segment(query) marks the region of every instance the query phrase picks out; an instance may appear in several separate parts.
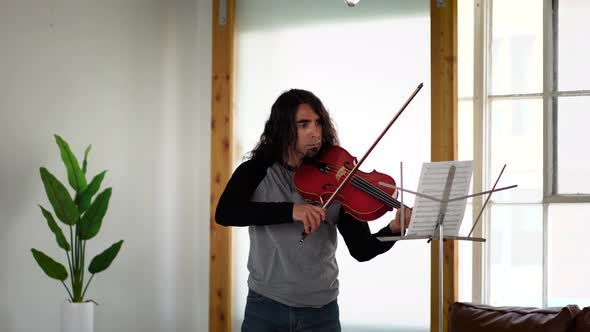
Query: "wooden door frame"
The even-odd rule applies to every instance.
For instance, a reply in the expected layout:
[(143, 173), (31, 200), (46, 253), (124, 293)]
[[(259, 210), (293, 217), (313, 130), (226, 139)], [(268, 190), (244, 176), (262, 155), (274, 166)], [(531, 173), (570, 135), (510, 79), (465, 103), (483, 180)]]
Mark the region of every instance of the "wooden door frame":
[[(458, 104), (457, 35), (457, 0), (431, 0), (430, 7), (431, 39), (431, 161), (446, 161), (457, 160), (458, 154)], [(458, 300), (458, 246), (457, 241), (444, 240), (443, 248), (443, 331), (448, 331), (448, 310), (451, 304)], [(438, 332), (440, 324), (439, 319), (439, 246), (438, 241), (431, 241), (431, 332)]]
[(232, 254), (231, 228), (221, 226), (215, 223), (215, 209), (220, 196), (223, 191), (232, 171), (233, 112), (232, 108), (234, 96), (233, 90), (234, 82), (235, 5), (234, 0), (212, 0), (212, 45), (211, 110), (211, 158), (210, 203), (210, 253), (209, 276), (209, 332), (231, 332)]

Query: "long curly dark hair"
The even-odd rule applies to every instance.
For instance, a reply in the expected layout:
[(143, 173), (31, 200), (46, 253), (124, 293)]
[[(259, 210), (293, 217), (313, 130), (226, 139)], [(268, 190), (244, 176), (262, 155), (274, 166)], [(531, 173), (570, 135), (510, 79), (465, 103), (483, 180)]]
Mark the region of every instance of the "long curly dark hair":
[(290, 149), (295, 148), (297, 138), (296, 119), (296, 115), (299, 105), (304, 104), (308, 104), (315, 112), (319, 117), (322, 124), (322, 146), (319, 152), (320, 155), (327, 147), (340, 144), (339, 143), (335, 128), (329, 115), (323, 104), (319, 98), (309, 91), (298, 89), (291, 89), (281, 94), (277, 99), (272, 106), (270, 117), (266, 122), (264, 130), (259, 141), (255, 147), (248, 155), (251, 159), (261, 159), (269, 163), (279, 162), (284, 163), (287, 158), (287, 154)]

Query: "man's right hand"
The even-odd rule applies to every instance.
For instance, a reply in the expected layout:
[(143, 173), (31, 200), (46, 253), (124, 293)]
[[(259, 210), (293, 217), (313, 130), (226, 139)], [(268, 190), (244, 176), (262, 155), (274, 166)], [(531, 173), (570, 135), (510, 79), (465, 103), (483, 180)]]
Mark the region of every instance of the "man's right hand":
[(312, 233), (320, 226), (321, 222), (325, 220), (326, 216), (325, 211), (321, 207), (309, 204), (294, 204), (293, 209), (292, 215), (294, 222), (302, 222), (304, 225), (304, 231), (307, 233)]

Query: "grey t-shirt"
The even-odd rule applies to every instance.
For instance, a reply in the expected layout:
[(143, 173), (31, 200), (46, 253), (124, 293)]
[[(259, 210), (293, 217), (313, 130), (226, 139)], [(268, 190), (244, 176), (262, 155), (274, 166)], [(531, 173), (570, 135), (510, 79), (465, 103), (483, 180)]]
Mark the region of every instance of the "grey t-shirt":
[[(249, 226), (250, 246), (248, 265), (249, 274), (248, 283), (249, 288), (260, 294), (283, 304), (295, 307), (320, 307), (329, 303), (336, 299), (338, 294), (338, 267), (335, 256), (337, 245), (337, 235), (336, 222), (340, 208), (340, 204), (334, 202), (327, 210), (326, 219), (316, 231), (308, 236), (303, 244), (299, 246), (299, 242), (303, 228), (303, 223), (299, 222), (260, 226)], [(267, 173), (256, 189), (251, 200), (257, 202), (282, 202), (305, 203), (293, 186), (294, 171), (288, 170), (276, 162), (267, 169)]]

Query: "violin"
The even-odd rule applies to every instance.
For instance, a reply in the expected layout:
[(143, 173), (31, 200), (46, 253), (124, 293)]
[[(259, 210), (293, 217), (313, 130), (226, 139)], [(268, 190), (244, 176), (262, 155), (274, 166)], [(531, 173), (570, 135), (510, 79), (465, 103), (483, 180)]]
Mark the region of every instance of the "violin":
[[(336, 199), (340, 201), (346, 211), (359, 220), (368, 221), (377, 219), (386, 212), (402, 206), (400, 202), (396, 200), (397, 192), (391, 190), (391, 185), (395, 186), (395, 181), (389, 176), (377, 172), (365, 173), (358, 171), (359, 167), (424, 85), (420, 83), (398, 112), (358, 162), (345, 150), (336, 146), (330, 147), (317, 159), (311, 163), (305, 163), (300, 166), (295, 174), (294, 183), (296, 189), (302, 197), (312, 202), (321, 203), (324, 210)], [(303, 232), (299, 244), (303, 243), (308, 233)]]
[[(343, 210), (358, 220), (368, 222), (379, 218), (389, 211), (400, 208), (401, 204), (397, 199), (396, 181), (390, 176), (373, 170), (370, 174), (358, 170), (343, 188), (336, 195), (334, 199), (342, 204)], [(297, 170), (294, 176), (294, 186), (302, 198), (309, 202), (322, 204), (328, 200), (357, 163), (357, 159), (340, 146), (330, 146), (319, 156), (314, 159), (306, 160)]]

